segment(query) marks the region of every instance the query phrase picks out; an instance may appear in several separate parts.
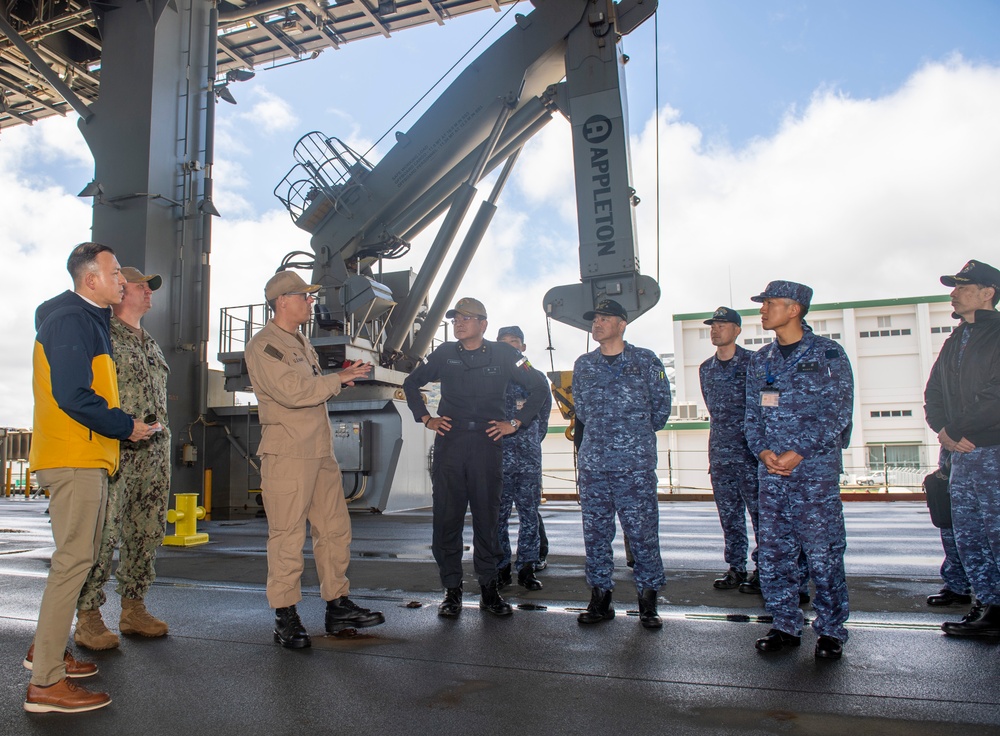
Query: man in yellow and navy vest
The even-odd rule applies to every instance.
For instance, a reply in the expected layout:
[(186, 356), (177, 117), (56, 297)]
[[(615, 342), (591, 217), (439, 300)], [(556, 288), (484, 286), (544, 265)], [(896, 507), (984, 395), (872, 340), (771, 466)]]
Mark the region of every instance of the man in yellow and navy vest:
[(110, 306), (121, 301), (125, 282), (113, 250), (98, 243), (84, 243), (73, 249), (67, 264), (75, 288), (42, 304), (36, 312), (36, 339), (33, 356), (34, 421), (30, 463), (42, 487), (49, 491), (51, 524), (55, 545), (34, 639), (23, 664), (33, 672), (23, 708), (30, 712), (85, 712), (106, 706), (111, 700), (106, 693), (92, 692), (75, 684), (74, 680), (97, 673), (95, 664), (75, 660), (66, 646), (78, 596), (98, 554), (106, 508), (108, 476), (118, 470), (119, 440), (145, 441), (160, 427), (135, 420), (119, 408), (118, 387), (109, 334)]

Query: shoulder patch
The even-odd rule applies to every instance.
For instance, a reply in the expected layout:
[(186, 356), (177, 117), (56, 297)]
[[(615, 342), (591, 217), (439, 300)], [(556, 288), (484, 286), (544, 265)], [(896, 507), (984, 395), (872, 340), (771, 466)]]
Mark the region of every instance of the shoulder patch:
[(839, 351), (835, 349), (829, 349), (825, 351), (825, 356), (827, 359), (831, 359), (839, 357)]
[(277, 359), (278, 360), (283, 360), (284, 356), (283, 353), (273, 346), (272, 344), (268, 343), (265, 347), (263, 352), (268, 355)]

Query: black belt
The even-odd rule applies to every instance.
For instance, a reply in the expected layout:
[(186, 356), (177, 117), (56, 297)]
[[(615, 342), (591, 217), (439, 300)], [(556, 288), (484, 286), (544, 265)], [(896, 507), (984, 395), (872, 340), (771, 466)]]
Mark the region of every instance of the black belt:
[(459, 422), (451, 421), (452, 431), (484, 431), (490, 428), (492, 425), (488, 422), (473, 422), (465, 421)]

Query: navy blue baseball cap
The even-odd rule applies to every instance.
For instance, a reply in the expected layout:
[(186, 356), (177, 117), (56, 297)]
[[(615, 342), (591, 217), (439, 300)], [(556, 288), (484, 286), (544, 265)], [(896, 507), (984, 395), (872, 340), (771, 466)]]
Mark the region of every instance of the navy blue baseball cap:
[(974, 260), (969, 260), (957, 274), (940, 276), (940, 280), (943, 285), (950, 287), (968, 284), (975, 284), (986, 287), (1000, 288), (1000, 270), (988, 264)]
[(762, 293), (756, 296), (751, 296), (751, 301), (761, 303), (770, 298), (785, 298), (790, 299), (800, 304), (807, 309), (810, 306), (813, 290), (808, 286), (794, 282), (793, 281), (771, 281)]
[(594, 309), (583, 314), (583, 319), (590, 322), (598, 314), (618, 317), (626, 321), (628, 320), (628, 314), (624, 307), (616, 301), (609, 299), (602, 299), (596, 305)]
[(719, 306), (714, 312), (711, 318), (703, 322), (707, 325), (715, 323), (732, 323), (740, 327), (742, 323), (740, 314), (736, 310), (723, 306)]
[(499, 329), (497, 335), (497, 342), (506, 336), (511, 336), (515, 337), (524, 343), (524, 334), (519, 326), (506, 326)]

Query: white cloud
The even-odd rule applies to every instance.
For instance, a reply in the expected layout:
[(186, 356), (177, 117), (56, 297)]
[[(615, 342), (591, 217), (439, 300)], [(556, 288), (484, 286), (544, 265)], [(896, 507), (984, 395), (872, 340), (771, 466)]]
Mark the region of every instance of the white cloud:
[[(882, 98), (858, 100), (828, 88), (817, 93), (806, 108), (787, 113), (777, 133), (736, 150), (704, 137), (669, 108), (660, 115), (660, 243), (656, 242), (654, 122), (649, 121), (633, 139), (634, 184), (642, 201), (636, 210), (642, 271), (655, 276), (657, 244), (660, 252), (661, 304), (629, 327), (629, 340), (665, 352), (672, 344), (671, 314), (711, 310), (721, 304), (752, 308), (749, 298), (773, 278), (788, 278), (812, 285), (818, 302), (946, 293), (936, 277), (954, 272), (970, 257), (997, 262), (997, 234), (1000, 230), (1000, 137), (995, 132), (1000, 113), (1000, 67), (971, 64), (957, 58), (921, 67), (899, 90)], [(540, 303), (549, 287), (579, 280), (568, 126), (557, 120), (526, 147), (492, 226), (457, 294), (482, 297), (490, 312), (490, 331), (513, 322), (523, 326), (534, 364), (548, 369), (546, 326)], [(87, 236), (90, 209), (77, 198), (32, 179), (31, 157), (0, 145), (0, 181), (5, 182), (0, 214), (7, 226), (0, 239), (9, 267), (0, 277), (7, 310), (0, 337), (9, 348), (0, 360), (0, 423), (25, 424), (30, 421), (30, 357), (33, 307), (69, 283), (62, 264), (71, 245)], [(308, 235), (294, 226), (282, 210), (243, 217), (250, 207), (238, 199), (250, 184), (238, 178), (242, 153), (233, 138), (216, 173), (217, 189), (232, 195), (214, 229), (211, 335), (215, 340), (219, 307), (260, 302), (263, 284), (290, 250), (308, 250)], [(567, 368), (586, 347), (585, 334), (557, 323), (552, 328), (557, 368)], [(387, 268), (420, 264), (432, 237), (428, 232), (414, 244), (413, 254)], [(18, 140), (16, 130), (4, 133), (4, 144)], [(479, 192), (484, 197), (493, 185), (484, 181)], [(439, 284), (450, 263), (442, 265)]]
[(257, 86), (252, 89), (253, 103), (247, 112), (239, 112), (235, 117), (244, 125), (258, 126), (267, 134), (290, 130), (299, 122), (289, 103), (281, 97), (262, 86)]

